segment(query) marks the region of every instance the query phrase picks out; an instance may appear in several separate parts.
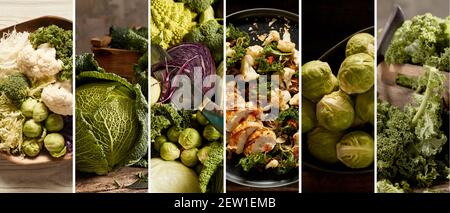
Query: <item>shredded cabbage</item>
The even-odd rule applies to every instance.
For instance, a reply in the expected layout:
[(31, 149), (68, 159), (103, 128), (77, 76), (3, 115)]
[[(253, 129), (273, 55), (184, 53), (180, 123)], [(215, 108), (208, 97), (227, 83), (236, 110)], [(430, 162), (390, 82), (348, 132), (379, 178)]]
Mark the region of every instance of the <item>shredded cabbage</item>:
[(1, 94), (0, 97), (0, 151), (4, 151), (10, 154), (15, 151), (20, 151), (21, 145), (23, 141), (22, 138), (22, 129), (25, 118), (22, 114), (12, 103), (5, 94)]
[(8, 70), (17, 68), (17, 61), (18, 55), (26, 45), (32, 45), (28, 39), (30, 33), (26, 32), (16, 32), (15, 30), (9, 33), (4, 33), (0, 40), (0, 70)]

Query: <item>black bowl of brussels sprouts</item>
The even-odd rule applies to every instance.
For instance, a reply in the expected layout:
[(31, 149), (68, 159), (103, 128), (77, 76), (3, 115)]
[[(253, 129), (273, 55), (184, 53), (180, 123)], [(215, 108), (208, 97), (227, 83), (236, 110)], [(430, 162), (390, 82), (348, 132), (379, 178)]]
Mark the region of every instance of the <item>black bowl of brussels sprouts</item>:
[[(373, 57), (374, 52), (373, 41), (374, 27), (368, 27), (349, 36), (324, 53), (318, 60), (305, 63), (302, 68), (302, 118), (302, 122), (309, 118), (312, 124), (306, 130), (304, 122), (302, 125), (302, 165), (307, 168), (333, 174), (360, 174), (373, 173), (374, 167), (374, 115), (373, 104), (374, 67), (375, 63)], [(308, 94), (307, 90), (314, 91), (314, 86), (308, 86), (308, 80), (312, 82), (314, 78), (308, 76), (308, 69), (312, 70), (317, 69), (328, 72), (331, 90), (318, 95)], [(358, 43), (366, 43), (350, 49), (348, 43), (354, 44), (356, 39)], [(352, 82), (344, 82), (355, 78), (360, 82), (356, 87)], [(355, 68), (354, 61), (364, 61), (365, 64), (360, 64)], [(344, 71), (349, 76), (357, 76), (352, 78), (343, 76)], [(370, 70), (367, 75), (363, 74), (364, 70)], [(342, 72), (340, 78), (337, 71)], [(345, 66), (352, 67), (345, 70)], [(315, 82), (316, 86), (321, 86)], [(358, 71), (359, 67), (363, 68)]]

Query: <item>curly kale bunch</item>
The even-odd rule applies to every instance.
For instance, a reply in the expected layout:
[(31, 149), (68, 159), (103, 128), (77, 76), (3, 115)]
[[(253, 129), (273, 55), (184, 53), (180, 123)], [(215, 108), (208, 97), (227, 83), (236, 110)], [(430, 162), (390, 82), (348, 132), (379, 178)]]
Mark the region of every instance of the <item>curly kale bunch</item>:
[(402, 64), (409, 63), (421, 65), (428, 65), (438, 67), (443, 70), (449, 71), (449, 58), (450, 26), (450, 16), (445, 19), (442, 19), (434, 16), (429, 13), (416, 16), (410, 20), (405, 21), (402, 26), (398, 28), (385, 55), (385, 61), (390, 64)]

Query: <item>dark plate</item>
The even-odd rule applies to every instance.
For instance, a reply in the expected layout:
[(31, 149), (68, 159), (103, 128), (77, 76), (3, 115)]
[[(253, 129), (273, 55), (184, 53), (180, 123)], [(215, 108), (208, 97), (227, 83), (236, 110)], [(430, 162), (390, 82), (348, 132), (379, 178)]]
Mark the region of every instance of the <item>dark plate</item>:
[[(309, 153), (306, 142), (308, 137), (304, 133), (302, 136), (302, 155), (302, 164), (304, 167), (314, 169), (319, 171), (337, 174), (358, 174), (373, 173), (373, 165), (363, 169), (351, 169), (347, 167), (341, 163), (334, 164), (332, 165), (323, 163), (317, 160)], [(319, 59), (320, 61), (328, 62), (334, 74), (337, 75), (340, 65), (345, 58), (345, 50), (347, 42), (354, 34), (352, 34), (342, 41), (324, 53)], [(365, 32), (374, 35), (374, 27), (369, 27), (354, 33), (360, 33)], [(373, 132), (373, 128), (370, 124), (362, 129), (368, 132)]]
[[(248, 32), (250, 27), (253, 29), (250, 33), (251, 38), (251, 45), (263, 43), (256, 39), (257, 34), (267, 33), (271, 30), (276, 30), (282, 33), (285, 31), (280, 31), (280, 28), (283, 28), (284, 24), (288, 22), (290, 27), (291, 40), (296, 43), (297, 50), (299, 45), (298, 39), (299, 31), (299, 16), (293, 13), (281, 10), (268, 8), (258, 8), (254, 9), (245, 10), (234, 13), (227, 16), (227, 24), (231, 23), (242, 30)], [(279, 187), (295, 183), (299, 181), (299, 173), (296, 168), (287, 174), (283, 175), (277, 175), (254, 171), (250, 172), (244, 172), (241, 168), (236, 166), (238, 163), (239, 158), (234, 158), (230, 160), (227, 160), (226, 169), (226, 178), (230, 181), (239, 184), (252, 187), (264, 188)], [(269, 27), (268, 24), (273, 18), (279, 19)], [(253, 24), (257, 22), (257, 27)]]

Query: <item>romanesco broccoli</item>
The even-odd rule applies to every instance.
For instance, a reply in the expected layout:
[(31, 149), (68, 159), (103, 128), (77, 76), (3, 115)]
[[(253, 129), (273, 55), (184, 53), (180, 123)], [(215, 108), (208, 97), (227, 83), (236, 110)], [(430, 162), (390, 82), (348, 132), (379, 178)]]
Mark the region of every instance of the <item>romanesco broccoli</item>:
[(150, 20), (151, 24), (151, 40), (153, 44), (159, 44), (165, 49), (171, 46), (176, 45), (182, 42), (184, 37), (196, 24), (194, 20), (196, 14), (190, 11), (183, 3), (179, 2), (175, 2), (172, 0), (151, 0), (151, 16)]

